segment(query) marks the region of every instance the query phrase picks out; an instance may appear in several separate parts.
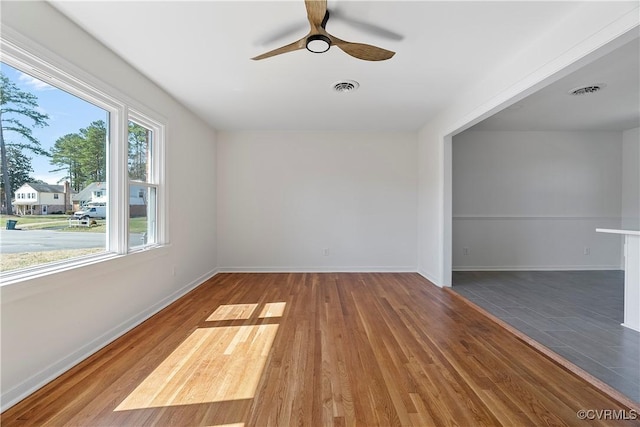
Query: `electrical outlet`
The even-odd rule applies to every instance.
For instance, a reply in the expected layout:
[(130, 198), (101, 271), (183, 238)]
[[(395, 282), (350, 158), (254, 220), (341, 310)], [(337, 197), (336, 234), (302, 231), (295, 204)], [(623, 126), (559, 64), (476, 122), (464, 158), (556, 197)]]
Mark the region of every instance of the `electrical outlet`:
[(324, 248), (323, 251), (323, 256), (329, 256), (329, 248)]
[(584, 250), (584, 255), (590, 255), (590, 251), (591, 251), (590, 247), (585, 247)]
[(464, 256), (468, 256), (470, 251), (468, 247), (464, 247), (463, 250), (463, 254)]

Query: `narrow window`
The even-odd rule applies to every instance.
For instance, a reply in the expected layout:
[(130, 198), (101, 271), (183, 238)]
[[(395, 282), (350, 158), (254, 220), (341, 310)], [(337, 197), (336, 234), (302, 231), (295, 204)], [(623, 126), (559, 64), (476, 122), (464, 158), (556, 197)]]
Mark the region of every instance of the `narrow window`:
[(158, 176), (155, 164), (155, 132), (151, 123), (147, 124), (141, 120), (131, 119), (128, 124), (128, 164), (129, 186), (129, 248), (134, 249), (157, 243), (158, 211)]

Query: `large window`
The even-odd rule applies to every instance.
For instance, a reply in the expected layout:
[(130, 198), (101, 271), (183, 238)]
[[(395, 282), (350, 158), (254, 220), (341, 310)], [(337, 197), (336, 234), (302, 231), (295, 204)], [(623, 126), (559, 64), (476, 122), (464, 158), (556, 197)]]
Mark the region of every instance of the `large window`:
[(1, 76), (0, 119), (2, 126), (0, 145), (2, 149), (0, 221), (0, 274), (4, 282), (27, 278), (34, 274), (94, 261), (96, 257), (108, 258), (154, 247), (166, 242), (163, 213), (163, 120), (112, 89), (98, 83), (78, 70), (60, 70), (3, 40), (3, 58), (0, 67)]

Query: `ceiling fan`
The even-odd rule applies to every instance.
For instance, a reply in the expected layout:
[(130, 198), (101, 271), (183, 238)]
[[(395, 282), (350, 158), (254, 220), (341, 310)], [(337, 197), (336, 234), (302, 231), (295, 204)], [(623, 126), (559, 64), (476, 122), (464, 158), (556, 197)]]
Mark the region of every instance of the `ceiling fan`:
[(372, 61), (380, 61), (389, 59), (394, 56), (395, 52), (384, 49), (375, 46), (359, 43), (354, 43), (342, 40), (330, 34), (325, 30), (326, 24), (329, 18), (329, 13), (326, 0), (305, 0), (307, 15), (310, 26), (310, 31), (306, 36), (297, 41), (252, 58), (254, 60), (260, 60), (281, 54), (306, 48), (308, 50), (315, 53), (322, 53), (328, 51), (331, 46), (335, 45), (346, 53), (358, 59)]

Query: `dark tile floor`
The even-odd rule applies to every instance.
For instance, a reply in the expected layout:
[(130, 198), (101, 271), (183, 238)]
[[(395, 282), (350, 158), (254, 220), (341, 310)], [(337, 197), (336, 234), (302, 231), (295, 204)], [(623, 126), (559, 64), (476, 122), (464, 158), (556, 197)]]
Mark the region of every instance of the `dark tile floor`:
[(623, 307), (624, 271), (564, 271), (546, 272), (454, 272), (452, 289), (527, 335), (616, 389), (635, 401), (640, 403), (640, 333), (621, 326), (623, 319)]

